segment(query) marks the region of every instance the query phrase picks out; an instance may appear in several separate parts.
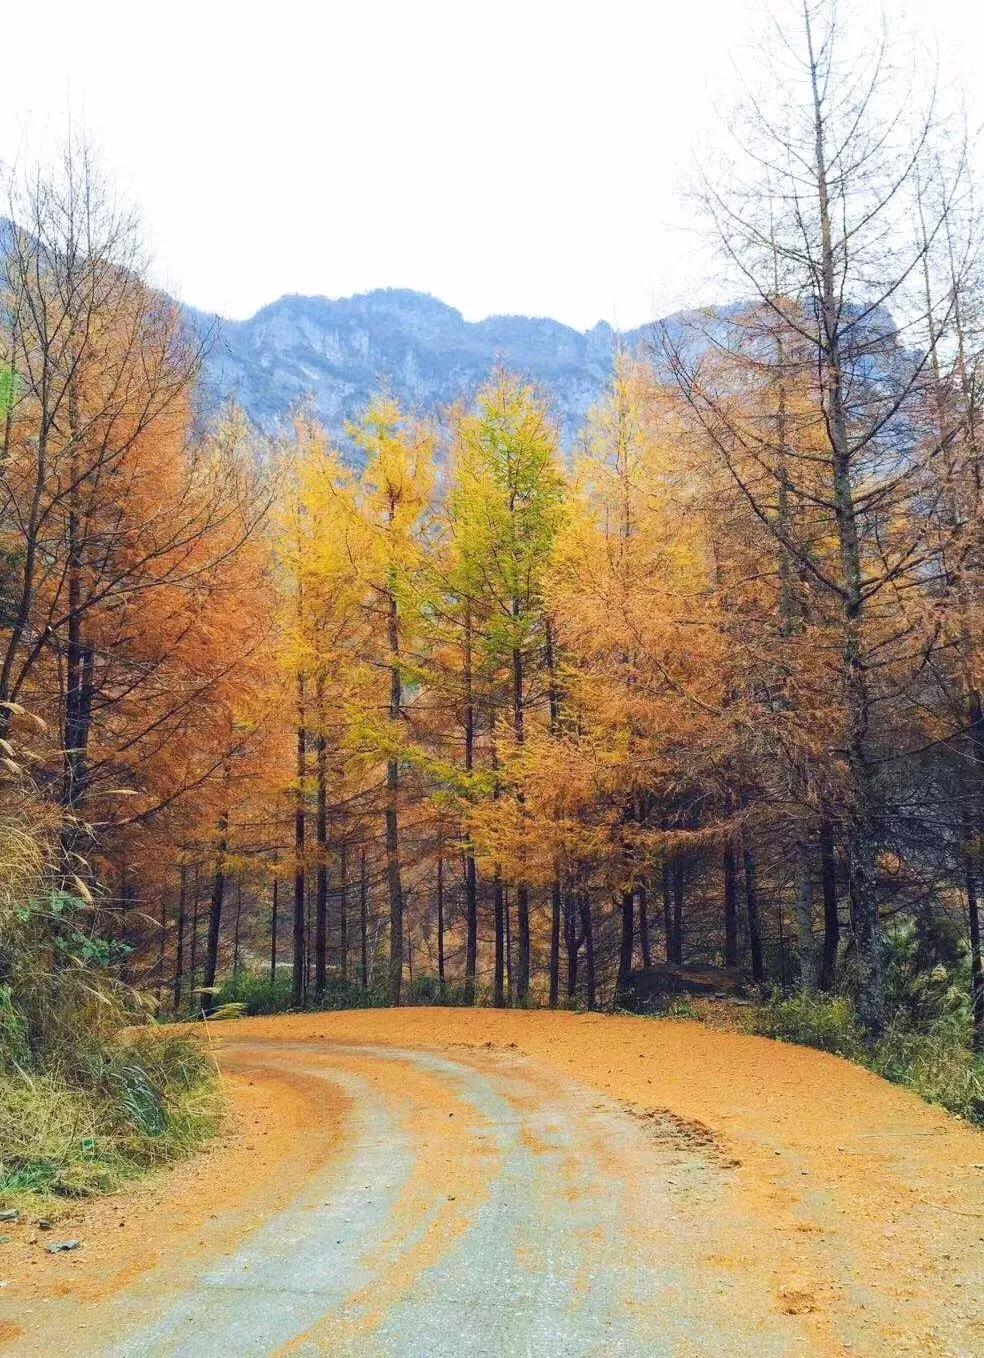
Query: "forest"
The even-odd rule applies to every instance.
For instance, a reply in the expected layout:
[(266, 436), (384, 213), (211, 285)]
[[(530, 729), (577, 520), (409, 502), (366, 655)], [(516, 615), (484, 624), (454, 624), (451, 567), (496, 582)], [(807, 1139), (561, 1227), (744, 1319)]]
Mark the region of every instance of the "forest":
[(906, 1079), (915, 1060), (946, 1067), (930, 1096), (980, 1116), (984, 1011), (980, 919), (984, 872), (984, 584), (980, 230), (969, 142), (931, 90), (922, 109), (878, 54), (842, 70), (833, 41), (809, 25), (768, 106), (749, 96), (730, 163), (703, 165), (694, 191), (720, 255), (722, 306), (691, 311), (683, 336), (656, 328), (641, 350), (618, 354), (608, 392), (565, 448), (546, 392), (506, 369), (439, 412), (400, 409), (385, 387), (336, 445), (303, 405), (275, 439), (255, 430), (236, 407), (203, 408), (197, 381), (205, 349), (150, 281), (139, 226), (77, 136), (58, 163), (18, 180), (3, 237), (0, 534), (0, 1065), (8, 1082), (123, 1014), (182, 1019), (222, 1013), (412, 1004), (625, 1008), (642, 970), (720, 966), (761, 1003), (762, 1030), (834, 1046)]

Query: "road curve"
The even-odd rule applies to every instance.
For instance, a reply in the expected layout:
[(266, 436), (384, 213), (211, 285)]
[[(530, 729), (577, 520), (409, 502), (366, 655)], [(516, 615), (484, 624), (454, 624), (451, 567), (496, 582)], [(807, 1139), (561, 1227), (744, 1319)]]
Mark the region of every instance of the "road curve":
[[(782, 1277), (769, 1269), (759, 1221), (742, 1220), (742, 1166), (731, 1139), (666, 1108), (641, 1108), (580, 1082), (509, 1043), (463, 1041), (421, 1046), (315, 1037), (288, 1027), (257, 1037), (238, 1024), (223, 1031), (222, 1069), (238, 1082), (301, 1082), (311, 1105), (326, 1110), (297, 1135), (307, 1166), (259, 1211), (212, 1215), (200, 1239), (181, 1251), (165, 1249), (152, 1267), (85, 1301), (55, 1292), (19, 1312), (3, 1354), (98, 1355), (107, 1358), (265, 1358), (269, 1355), (337, 1355), (341, 1358), (434, 1358), (445, 1353), (480, 1358), (668, 1358), (920, 1352), (960, 1357), (975, 1352), (974, 1317), (968, 1314), (967, 1343), (922, 1331), (921, 1348), (904, 1343), (905, 1327), (878, 1328), (879, 1313), (897, 1313), (900, 1300), (866, 1287), (850, 1250), (831, 1251), (816, 1286), (823, 1232), (839, 1211), (822, 1184), (810, 1184), (801, 1247), (781, 1245)], [(811, 1173), (794, 1156), (766, 1147), (783, 1165), (774, 1175), (777, 1200), (787, 1181)]]

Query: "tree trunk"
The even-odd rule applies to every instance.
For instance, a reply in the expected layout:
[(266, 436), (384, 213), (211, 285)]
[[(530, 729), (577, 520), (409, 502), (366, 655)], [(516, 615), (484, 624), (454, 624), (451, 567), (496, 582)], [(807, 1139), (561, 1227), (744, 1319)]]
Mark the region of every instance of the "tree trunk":
[(165, 960), (167, 925), (167, 891), (162, 889), (161, 898), (159, 928), (159, 940), (158, 957), (156, 969), (156, 994), (158, 1011), (161, 1007), (165, 982)]
[(577, 927), (576, 902), (573, 890), (570, 886), (564, 900), (564, 925), (567, 965), (566, 990), (568, 1002), (573, 1002), (576, 994), (579, 950), (581, 943)]
[(597, 1004), (595, 960), (593, 926), (589, 895), (586, 891), (581, 893), (580, 902), (582, 932), (585, 948), (586, 1006), (589, 1010), (595, 1009)]
[(648, 890), (646, 884), (642, 882), (637, 890), (639, 926), (639, 939), (642, 964), (645, 969), (649, 969), (652, 965), (652, 958), (648, 909)]
[(445, 983), (445, 943), (444, 932), (445, 928), (444, 913), (443, 868), (443, 855), (439, 854), (437, 865), (437, 946), (438, 978), (442, 993)]
[[(221, 920), (224, 900), (226, 858), (228, 850), (228, 815), (224, 811), (218, 821), (219, 836), (217, 843), (215, 867), (211, 897), (203, 981), (203, 988), (207, 991), (215, 986), (217, 967)], [(213, 1006), (213, 996), (206, 994), (204, 1008), (209, 1012)]]
[(324, 728), (323, 680), (319, 677), (316, 686), (316, 711), (319, 729), (316, 741), (316, 853), (315, 952), (315, 970), (314, 987), (317, 1003), (323, 1001), (326, 987), (328, 936), (327, 789), (327, 743)]
[[(560, 943), (562, 904), (561, 870), (559, 861), (555, 858), (551, 888), (551, 919), (549, 969), (549, 1007), (557, 1008), (559, 997)], [(545, 642), (548, 677), (549, 724), (550, 735), (557, 736), (560, 725), (560, 693), (557, 681), (552, 622), (548, 613), (545, 617)]]
[(881, 932), (877, 901), (875, 804), (871, 758), (869, 750), (870, 698), (863, 643), (863, 596), (861, 554), (852, 480), (852, 460), (843, 377), (841, 341), (844, 316), (837, 290), (828, 176), (825, 114), (814, 52), (810, 14), (804, 11), (810, 53), (820, 234), (820, 270), (821, 374), (825, 421), (832, 456), (833, 492), (841, 564), (842, 612), (844, 629), (842, 651), (843, 687), (848, 721), (847, 756), (851, 777), (851, 795), (848, 800), (847, 839), (848, 885), (855, 950), (858, 1015), (870, 1038), (878, 1037), (884, 1025), (884, 992)]
[(662, 864), (662, 891), (665, 943), (664, 950), (666, 963), (673, 965), (676, 959), (672, 892), (672, 869), (669, 857), (664, 852)]
[(977, 1052), (984, 1053), (984, 966), (982, 960), (980, 909), (980, 892), (984, 887), (984, 707), (979, 690), (973, 689), (970, 696), (968, 731), (971, 758), (970, 767), (973, 779), (969, 823), (965, 828), (965, 838), (967, 843), (966, 874), (971, 970), (971, 991), (974, 1047)]
[(493, 885), (494, 941), (494, 986), (493, 1005), (498, 1008), (505, 1007), (505, 923), (503, 887), (500, 870), (496, 868)]
[(968, 854), (966, 866), (966, 890), (968, 909), (971, 963), (971, 989), (973, 1024), (973, 1045), (977, 1054), (984, 1054), (984, 968), (982, 964), (982, 952), (980, 910), (980, 899), (975, 878), (975, 867), (972, 856)]
[[(386, 859), (390, 922), (389, 995), (390, 1003), (399, 1007), (402, 997), (403, 967), (403, 895), (399, 843), (398, 802), (400, 781), (398, 759), (392, 758), (387, 761), (387, 802), (385, 816)], [(402, 714), (402, 677), (399, 660), (400, 652), (398, 603), (395, 592), (391, 587), (388, 602), (388, 640), (391, 660), (390, 667), (390, 719), (395, 724), (400, 721)]]
[(343, 843), (340, 849), (339, 931), (339, 951), (340, 973), (343, 982), (347, 982), (349, 975), (348, 899), (348, 846)]
[[(478, 903), (477, 898), (477, 871), (472, 845), (468, 843), (465, 852), (466, 932), (465, 982), (467, 1004), (474, 1004), (476, 1000)], [(466, 609), (463, 648), (463, 675), (465, 700), (464, 717), (465, 751), (465, 772), (470, 774), (474, 766), (475, 713), (474, 708), (472, 662), (472, 618), (470, 602)]]
[(682, 855), (674, 857), (672, 877), (673, 905), (673, 963), (682, 967), (684, 958), (684, 931), (683, 918), (685, 875), (685, 865)]
[(726, 967), (734, 968), (738, 967), (738, 900), (735, 855), (733, 842), (729, 836), (725, 843), (723, 854), (724, 896), (724, 963)]
[(511, 931), (511, 914), (508, 889), (504, 885), (503, 890), (504, 942), (504, 949), (506, 980), (506, 997), (508, 1002), (511, 1006), (514, 999), (513, 976), (513, 943)]
[(299, 1010), (303, 1005), (306, 986), (305, 930), (305, 808), (306, 740), (304, 683), (303, 674), (299, 672), (297, 678), (297, 707), (296, 762), (297, 789), (295, 803), (293, 936), (292, 989), (292, 1006)]
[(193, 901), (191, 927), (189, 994), (189, 1014), (191, 1018), (196, 1018), (199, 1014), (201, 1009), (200, 1002), (196, 995), (196, 982), (198, 938), (199, 903), (200, 885), (199, 866), (196, 862), (194, 876)]
[(752, 850), (745, 844), (742, 852), (745, 884), (746, 907), (752, 980), (755, 985), (761, 985), (764, 980), (764, 968), (762, 938), (757, 882), (757, 869)]
[(551, 921), (549, 975), (549, 1008), (557, 1009), (559, 997), (560, 945), (562, 902), (562, 890), (559, 872), (555, 868), (551, 889)]
[(367, 991), (369, 986), (368, 965), (368, 882), (366, 852), (364, 846), (360, 851), (360, 945), (361, 983), (363, 991)]
[[(528, 886), (521, 880), (515, 887), (518, 940), (516, 994), (517, 1002), (523, 1006), (527, 1001), (530, 983), (531, 957), (529, 900)], [(522, 651), (514, 646), (512, 654), (514, 735), (518, 746), (524, 743), (524, 680)], [(517, 795), (517, 801), (522, 809), (523, 798), (521, 790)], [(518, 617), (518, 604), (514, 608), (514, 615)]]
[(815, 989), (817, 984), (817, 963), (816, 946), (813, 930), (813, 887), (812, 870), (808, 847), (804, 840), (796, 844), (796, 873), (795, 920), (797, 940), (797, 950), (801, 985), (807, 989)]
[(270, 980), (272, 986), (276, 981), (277, 961), (277, 944), (279, 897), (279, 879), (274, 875), (272, 888), (271, 935), (270, 960)]
[(819, 825), (819, 841), (821, 872), (821, 881), (824, 911), (824, 933), (819, 975), (819, 987), (828, 992), (833, 990), (835, 985), (840, 932), (837, 891), (837, 876), (832, 824), (828, 815), (821, 814)]
[(469, 848), (465, 856), (466, 925), (465, 987), (467, 1004), (475, 1004), (477, 997), (476, 983), (477, 967), (477, 873), (475, 859)]
[(634, 937), (634, 891), (630, 888), (621, 893), (619, 959), (616, 985), (615, 1004), (619, 1004), (629, 989), (632, 966)]
[(172, 1000), (172, 1011), (175, 1017), (180, 1013), (183, 974), (185, 921), (186, 917), (186, 867), (183, 863), (180, 868), (179, 897), (178, 906)]

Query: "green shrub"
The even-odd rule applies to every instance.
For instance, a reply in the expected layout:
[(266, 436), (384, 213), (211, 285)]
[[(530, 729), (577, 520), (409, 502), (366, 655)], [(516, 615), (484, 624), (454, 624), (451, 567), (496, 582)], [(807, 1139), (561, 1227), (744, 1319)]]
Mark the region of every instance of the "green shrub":
[(216, 1008), (232, 1004), (243, 1005), (245, 1015), (260, 1016), (286, 1012), (291, 1009), (292, 989), (290, 976), (279, 972), (275, 979), (271, 979), (269, 973), (253, 973), (243, 969), (235, 976), (226, 976), (212, 998), (212, 1004)]
[[(779, 998), (752, 1011), (752, 1030), (762, 1035), (814, 1047), (850, 1058), (894, 1083), (908, 1087), (925, 1099), (969, 1120), (984, 1124), (984, 1060), (972, 1050), (969, 1006), (940, 976), (932, 977), (912, 991), (918, 1002), (899, 1004), (881, 1039), (873, 1047), (865, 1047), (850, 998), (805, 991)], [(937, 991), (929, 1003), (930, 986)], [(920, 1021), (918, 1015), (932, 1015)]]
[(754, 1013), (753, 1030), (762, 1035), (785, 1041), (813, 1047), (856, 1060), (862, 1056), (864, 1049), (860, 1030), (857, 1024), (852, 1003), (847, 997), (827, 995), (821, 992), (800, 991), (792, 995), (779, 998), (761, 1007)]
[(984, 1124), (984, 1060), (973, 1052), (962, 1016), (941, 1017), (925, 1031), (919, 1031), (898, 1022), (890, 1025), (875, 1049), (870, 1062), (871, 1068), (891, 1081), (908, 1087), (928, 1101), (975, 1122)]
[[(240, 1005), (245, 1016), (259, 1016), (290, 1012), (294, 1009), (291, 976), (286, 973), (278, 973), (275, 979), (270, 978), (269, 972), (254, 973), (242, 969), (236, 977), (227, 976), (211, 998), (214, 1010), (229, 1005)], [(301, 1007), (309, 1011), (328, 1011), (356, 1008), (385, 1003), (383, 996), (373, 991), (368, 993), (355, 981), (329, 975), (326, 981), (324, 996), (319, 1000), (310, 990), (306, 1003)]]
[(468, 992), (464, 985), (443, 983), (436, 977), (425, 976), (416, 978), (406, 989), (404, 999), (408, 1005), (463, 1007), (469, 1005)]
[(154, 1026), (102, 1045), (89, 1043), (80, 1064), (73, 1063), (73, 1080), (53, 1068), (8, 1070), (0, 1076), (0, 1202), (25, 1193), (74, 1197), (111, 1190), (143, 1168), (163, 1163), (198, 1148), (216, 1129), (222, 1111), (213, 1062), (199, 1039)]

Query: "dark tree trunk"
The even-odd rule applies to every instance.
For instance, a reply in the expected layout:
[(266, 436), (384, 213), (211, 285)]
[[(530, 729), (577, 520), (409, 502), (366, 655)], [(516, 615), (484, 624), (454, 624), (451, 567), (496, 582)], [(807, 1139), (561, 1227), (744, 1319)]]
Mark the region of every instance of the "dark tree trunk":
[[(207, 991), (215, 985), (222, 913), (224, 900), (226, 859), (228, 850), (228, 814), (222, 813), (218, 823), (219, 833), (209, 915), (209, 922), (203, 980), (203, 988)], [(212, 1007), (213, 996), (206, 994), (204, 1008), (209, 1012)]]
[[(527, 1000), (529, 991), (531, 964), (530, 920), (528, 886), (521, 880), (515, 887), (518, 940), (516, 999), (522, 1006)], [(515, 739), (519, 746), (524, 743), (524, 672), (522, 652), (515, 646), (512, 653), (513, 691), (513, 715)], [(522, 807), (522, 795), (520, 791), (516, 798)], [(518, 617), (518, 603), (514, 607), (514, 615)]]
[(305, 811), (306, 741), (304, 686), (304, 676), (299, 673), (297, 679), (297, 708), (296, 763), (297, 788), (295, 804), (293, 934), (292, 1005), (296, 1010), (303, 1006), (306, 984), (306, 967), (305, 946), (306, 942), (305, 859)]
[(438, 978), (442, 991), (445, 983), (445, 936), (443, 877), (443, 855), (439, 855), (437, 863), (437, 880), (436, 885), (437, 903), (437, 946)]
[(596, 1008), (597, 1002), (595, 959), (593, 927), (590, 898), (587, 892), (582, 892), (580, 902), (582, 929), (585, 951), (586, 1006), (590, 1011)]
[(644, 968), (649, 969), (652, 964), (652, 958), (648, 909), (648, 891), (646, 886), (643, 882), (637, 889), (639, 925), (639, 939), (642, 962)]
[(366, 854), (365, 848), (360, 848), (360, 945), (361, 983), (363, 991), (367, 991), (369, 986), (368, 963), (368, 880)]
[[(465, 982), (467, 1004), (474, 1004), (476, 999), (478, 910), (477, 891), (477, 871), (472, 846), (468, 844), (465, 851), (466, 933)], [(465, 704), (464, 710), (465, 770), (470, 773), (474, 766), (475, 713), (474, 708), (472, 662), (472, 620), (470, 602), (466, 610), (463, 646), (463, 673)]]
[(975, 874), (973, 858), (968, 854), (966, 866), (966, 890), (968, 909), (971, 963), (971, 990), (973, 1023), (973, 1041), (975, 1050), (979, 1053), (984, 1053), (984, 968), (982, 964), (982, 952), (980, 910), (980, 899)]
[(319, 677), (316, 688), (316, 709), (319, 731), (316, 740), (316, 853), (315, 949), (314, 986), (316, 1001), (322, 1002), (326, 987), (328, 936), (327, 791), (327, 741), (324, 732), (323, 682)]
[(573, 1002), (576, 994), (579, 952), (581, 941), (578, 931), (576, 914), (577, 908), (573, 889), (569, 888), (564, 901), (564, 926), (567, 966), (566, 992), (568, 1001)]
[(682, 967), (684, 959), (684, 925), (683, 920), (685, 880), (685, 863), (683, 857), (679, 855), (674, 858), (672, 870), (673, 914), (673, 964)]
[(196, 979), (197, 969), (200, 875), (199, 866), (196, 862), (194, 874), (193, 896), (190, 949), (189, 1004), (189, 1013), (192, 1018), (196, 1018), (201, 1009), (200, 1002), (196, 995)]
[(733, 843), (730, 838), (725, 843), (723, 855), (724, 890), (724, 962), (726, 967), (736, 968), (738, 964), (738, 904), (735, 856)]
[(531, 972), (531, 952), (529, 890), (527, 886), (522, 883), (516, 886), (516, 913), (518, 938), (516, 988), (516, 999), (521, 1006), (528, 1002)]
[(560, 945), (562, 902), (562, 890), (559, 873), (555, 870), (551, 888), (551, 921), (549, 975), (549, 1006), (553, 1009), (557, 1008), (559, 1000)]
[(819, 267), (820, 372), (826, 431), (829, 439), (833, 473), (833, 493), (840, 555), (843, 632), (842, 659), (843, 685), (848, 721), (846, 758), (851, 775), (851, 795), (847, 823), (848, 890), (859, 985), (856, 999), (859, 1017), (871, 1040), (878, 1036), (884, 1025), (884, 988), (881, 931), (877, 900), (875, 795), (870, 747), (870, 706), (869, 677), (863, 644), (864, 596), (861, 554), (855, 496), (842, 345), (846, 327), (853, 323), (845, 314), (838, 290), (838, 262), (835, 256), (828, 167), (827, 124), (818, 70), (812, 48), (812, 30), (807, 16), (813, 99), (820, 234)]
[(830, 992), (835, 986), (840, 933), (837, 891), (837, 875), (832, 822), (826, 814), (822, 814), (819, 823), (819, 840), (824, 918), (823, 944), (818, 982), (821, 989)]
[(620, 1002), (629, 989), (633, 955), (634, 933), (634, 891), (630, 888), (622, 892), (620, 915), (620, 936), (619, 959), (615, 998), (616, 1005)]
[(270, 980), (272, 985), (276, 980), (277, 962), (278, 926), (279, 900), (279, 877), (274, 876), (272, 888), (271, 933), (270, 962)]
[(156, 969), (156, 990), (158, 1009), (161, 1008), (165, 983), (165, 961), (167, 926), (167, 892), (162, 890), (159, 927), (159, 940), (158, 959)]
[(665, 945), (664, 950), (666, 963), (672, 965), (676, 960), (672, 889), (672, 869), (669, 857), (664, 853), (662, 864), (662, 891)]
[(501, 874), (496, 868), (493, 885), (494, 941), (494, 989), (493, 1002), (495, 1007), (500, 1008), (505, 1007), (505, 919), (504, 896)]
[(343, 982), (347, 982), (349, 975), (348, 899), (348, 855), (347, 844), (342, 844), (340, 851), (339, 929), (339, 950), (340, 974)]
[(172, 1000), (172, 1011), (175, 1016), (180, 1012), (184, 957), (184, 940), (186, 916), (186, 885), (187, 871), (183, 863), (180, 868), (180, 874), (174, 969)]
[[(385, 820), (386, 861), (390, 919), (389, 998), (393, 1006), (399, 1006), (402, 998), (403, 966), (404, 908), (399, 843), (398, 802), (400, 781), (398, 760), (392, 757), (387, 763), (387, 800)], [(391, 588), (388, 603), (388, 638), (390, 653), (390, 719), (395, 725), (402, 717), (402, 677), (400, 665), (399, 614), (396, 592)]]
[(68, 386), (67, 410), (72, 452), (69, 461), (67, 569), (67, 621), (64, 651), (65, 681), (62, 729), (63, 747), (63, 774), (61, 801), (63, 812), (61, 840), (64, 871), (69, 878), (77, 874), (76, 843), (78, 836), (78, 813), (85, 797), (86, 755), (92, 701), (93, 651), (83, 640), (83, 573), (85, 556), (81, 494), (83, 475), (77, 431), (79, 422), (75, 379)]
[(477, 873), (475, 859), (469, 848), (465, 856), (466, 926), (465, 985), (467, 1003), (475, 1004), (477, 996), (476, 985), (477, 963), (477, 922), (478, 918), (477, 897)]
[[(557, 1007), (559, 998), (560, 944), (562, 901), (561, 870), (559, 861), (555, 858), (551, 892), (551, 920), (549, 966), (549, 1004), (552, 1009)], [(553, 639), (553, 628), (549, 613), (545, 618), (545, 641), (548, 678), (549, 723), (551, 735), (557, 736), (560, 725), (560, 692), (557, 679)]]
[(506, 978), (506, 995), (509, 1005), (513, 1003), (514, 996), (513, 981), (513, 943), (511, 929), (511, 914), (508, 887), (503, 886), (504, 945), (505, 966)]
[(757, 884), (757, 868), (754, 856), (750, 848), (746, 844), (742, 851), (745, 885), (746, 908), (752, 980), (754, 984), (761, 985), (765, 979), (760, 911)]
[(970, 696), (968, 732), (970, 746), (972, 783), (969, 822), (965, 828), (966, 852), (966, 874), (971, 970), (971, 994), (974, 1029), (973, 1036), (975, 1051), (984, 1054), (984, 963), (982, 959), (980, 908), (980, 893), (984, 886), (984, 708), (980, 692), (975, 689)]

